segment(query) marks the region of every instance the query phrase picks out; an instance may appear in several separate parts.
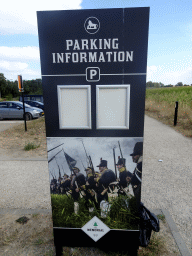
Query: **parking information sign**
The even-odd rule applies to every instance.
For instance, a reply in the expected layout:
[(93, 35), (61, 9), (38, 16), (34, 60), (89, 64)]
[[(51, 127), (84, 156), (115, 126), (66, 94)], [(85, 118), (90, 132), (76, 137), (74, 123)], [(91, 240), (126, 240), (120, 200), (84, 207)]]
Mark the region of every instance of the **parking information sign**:
[[(110, 250), (115, 250), (117, 245), (129, 251), (138, 247), (139, 225), (138, 210), (141, 194), (143, 142), (144, 114), (147, 56), (149, 14), (149, 8), (142, 8), (107, 9), (87, 10), (47, 11), (37, 12), (43, 90), (45, 110), (48, 157), (55, 243), (56, 245), (75, 246), (106, 246), (105, 242), (110, 240)], [(126, 232), (126, 242), (122, 244)], [(75, 235), (83, 239), (74, 239)]]

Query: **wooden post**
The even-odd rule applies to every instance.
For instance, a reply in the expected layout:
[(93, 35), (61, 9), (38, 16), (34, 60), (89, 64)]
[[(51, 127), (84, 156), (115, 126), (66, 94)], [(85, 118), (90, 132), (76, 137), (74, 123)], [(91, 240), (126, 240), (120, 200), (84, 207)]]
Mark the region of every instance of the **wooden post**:
[(25, 131), (27, 131), (26, 117), (25, 110), (24, 97), (24, 93), (22, 92), (23, 106), (23, 114), (25, 127)]
[(178, 110), (178, 101), (176, 101), (175, 104), (175, 109), (174, 122), (174, 126), (178, 125), (177, 124), (177, 120)]

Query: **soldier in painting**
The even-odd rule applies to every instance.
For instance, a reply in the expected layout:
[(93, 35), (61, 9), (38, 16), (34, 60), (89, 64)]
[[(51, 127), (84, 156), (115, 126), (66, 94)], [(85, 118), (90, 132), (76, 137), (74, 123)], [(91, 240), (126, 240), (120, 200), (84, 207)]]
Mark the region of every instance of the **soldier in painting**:
[(86, 189), (91, 189), (95, 190), (96, 188), (96, 181), (93, 179), (95, 179), (94, 175), (94, 171), (92, 167), (88, 167), (85, 169), (86, 175), (87, 173), (86, 180), (86, 186), (85, 184)]
[(87, 206), (90, 199), (93, 203), (94, 201), (95, 206), (98, 207), (98, 204), (96, 198), (96, 189), (97, 191), (96, 183), (94, 175), (94, 171), (92, 167), (88, 167), (85, 169), (86, 175), (87, 173), (86, 180), (86, 184), (80, 187), (83, 189), (84, 189), (86, 196), (85, 198), (87, 202)]
[(52, 178), (50, 185), (50, 189), (52, 194), (56, 194), (57, 192), (57, 178), (56, 180), (53, 176), (53, 180)]
[(122, 190), (127, 187), (129, 183), (128, 182), (126, 178), (129, 177), (131, 178), (133, 175), (132, 173), (127, 170), (125, 166), (126, 160), (125, 158), (120, 158), (119, 156), (117, 164), (116, 163), (117, 167), (117, 168), (119, 172), (119, 184), (120, 190), (119, 188), (118, 194), (126, 195), (124, 194), (126, 193)]
[(116, 181), (116, 178), (114, 172), (112, 170), (108, 169), (107, 165), (107, 161), (101, 159), (101, 161), (99, 165), (96, 167), (99, 167), (100, 173), (100, 174), (96, 181), (98, 182), (97, 188), (98, 186), (97, 193), (97, 200), (100, 205), (100, 203), (103, 199), (104, 200), (108, 201), (108, 188), (110, 184), (111, 183)]
[(80, 195), (82, 195), (81, 186), (85, 185), (86, 183), (85, 176), (81, 173), (80, 172), (79, 168), (76, 167), (72, 168), (72, 169), (74, 173), (71, 183), (72, 195), (72, 196), (74, 200), (74, 201), (78, 201)]
[(133, 175), (130, 179), (130, 177), (127, 177), (127, 181), (131, 183), (133, 190), (134, 195), (136, 198), (137, 205), (139, 206), (140, 202), (141, 192), (142, 172), (143, 148), (143, 142), (137, 142), (134, 147), (133, 152), (133, 153), (129, 155), (133, 157), (132, 158), (133, 162), (137, 164), (133, 173)]
[(63, 180), (61, 176), (58, 178), (57, 189), (59, 194), (61, 194), (61, 184)]
[(61, 182), (61, 193), (64, 194), (65, 194), (70, 190), (71, 180), (67, 174), (64, 174), (63, 179)]

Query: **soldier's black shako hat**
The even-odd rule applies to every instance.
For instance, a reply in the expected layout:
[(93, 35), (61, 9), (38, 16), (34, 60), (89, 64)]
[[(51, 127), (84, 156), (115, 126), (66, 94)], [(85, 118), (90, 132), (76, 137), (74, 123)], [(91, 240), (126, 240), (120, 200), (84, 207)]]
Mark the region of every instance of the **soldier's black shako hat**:
[(105, 160), (101, 160), (100, 164), (96, 167), (107, 167), (107, 161)]
[(142, 155), (143, 151), (143, 142), (137, 142), (134, 147), (132, 155), (131, 153), (130, 156), (141, 155)]
[(80, 169), (76, 167), (71, 168), (73, 169), (71, 170), (76, 171), (80, 172)]
[(119, 158), (117, 164), (115, 165), (124, 165), (125, 167), (126, 159), (124, 158)]
[(90, 170), (93, 172), (93, 168), (91, 167), (87, 167), (85, 170), (86, 172)]

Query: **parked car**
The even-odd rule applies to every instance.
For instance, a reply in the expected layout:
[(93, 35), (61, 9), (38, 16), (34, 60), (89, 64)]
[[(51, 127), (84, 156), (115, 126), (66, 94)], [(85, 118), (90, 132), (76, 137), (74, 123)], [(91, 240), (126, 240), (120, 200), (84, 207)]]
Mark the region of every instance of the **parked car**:
[(41, 109), (44, 110), (44, 104), (42, 102), (34, 101), (30, 100), (28, 101), (25, 100), (24, 102), (29, 105), (33, 107), (36, 107)]
[[(3, 101), (5, 102), (0, 102), (0, 119), (23, 119), (23, 103), (22, 103), (18, 101)], [(38, 108), (32, 107), (27, 104), (25, 104), (25, 113), (26, 119), (27, 121), (32, 119), (41, 117), (43, 112), (44, 111)]]

